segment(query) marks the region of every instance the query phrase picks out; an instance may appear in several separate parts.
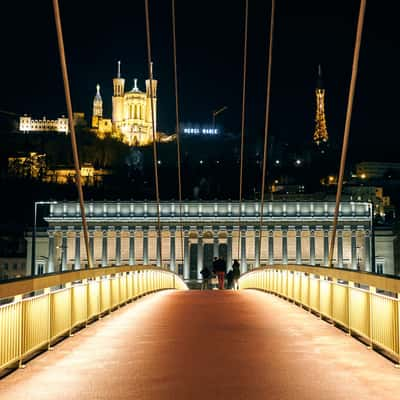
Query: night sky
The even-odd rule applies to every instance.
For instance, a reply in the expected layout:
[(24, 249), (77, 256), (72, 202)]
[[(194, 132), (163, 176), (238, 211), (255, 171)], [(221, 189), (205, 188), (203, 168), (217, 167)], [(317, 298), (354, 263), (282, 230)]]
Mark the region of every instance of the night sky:
[[(327, 126), (331, 139), (340, 143), (343, 132), (359, 1), (278, 1), (277, 7), (272, 76), (271, 132), (278, 139), (301, 143), (311, 141), (314, 125), (314, 90), (318, 63), (322, 65), (326, 90)], [(241, 103), (244, 1), (177, 1), (177, 28), (181, 121), (205, 123), (212, 121), (211, 111), (224, 106), (229, 108), (219, 118), (226, 131), (239, 132)], [(116, 75), (116, 60), (122, 60), (122, 74), (126, 81), (126, 88), (130, 91), (135, 77), (139, 78), (139, 86), (143, 91), (147, 70), (144, 0), (127, 2), (118, 0), (110, 2), (60, 0), (74, 111), (84, 111), (89, 119), (96, 82), (101, 84), (105, 116), (111, 117), (112, 78)], [(59, 64), (52, 1), (5, 2), (2, 6), (3, 19), (0, 29), (2, 49), (0, 109), (20, 114), (28, 113), (40, 119), (43, 115), (55, 117), (66, 112)], [(399, 72), (400, 68), (397, 14), (389, 7), (370, 1), (367, 8), (351, 134), (353, 151), (373, 149), (377, 160), (390, 150), (392, 159), (399, 143), (398, 112)], [(248, 84), (246, 138), (254, 142), (263, 135), (266, 82), (266, 61), (270, 11), (270, 2), (250, 0), (249, 18)], [(175, 122), (172, 54), (171, 1), (151, 0), (150, 4), (154, 73), (159, 82), (158, 103), (158, 128), (166, 133), (173, 132)]]

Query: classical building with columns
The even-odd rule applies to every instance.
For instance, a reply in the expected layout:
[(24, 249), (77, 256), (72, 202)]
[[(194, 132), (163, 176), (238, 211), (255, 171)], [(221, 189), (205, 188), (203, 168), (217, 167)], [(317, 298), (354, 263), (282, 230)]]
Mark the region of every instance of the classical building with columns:
[[(200, 279), (200, 271), (204, 265), (211, 266), (213, 256), (221, 256), (225, 258), (229, 267), (235, 258), (240, 262), (242, 272), (262, 265), (287, 264), (327, 265), (335, 202), (301, 201), (274, 201), (265, 203), (262, 229), (260, 229), (260, 202), (242, 201), (240, 214), (238, 201), (210, 201), (172, 202), (160, 203), (161, 227), (161, 247), (157, 242), (157, 204), (153, 202), (118, 202), (89, 202), (85, 203), (89, 232), (90, 250), (94, 266), (99, 267), (111, 265), (162, 265), (182, 274), (185, 279)], [(49, 215), (45, 218), (49, 225), (47, 231), (38, 233), (36, 241), (36, 270), (40, 267), (45, 272), (86, 268), (87, 260), (80, 216), (79, 204), (74, 202), (60, 202), (50, 206)], [(372, 230), (372, 203), (360, 202), (342, 202), (340, 211), (333, 263), (338, 267), (371, 271), (373, 259)], [(27, 267), (30, 271), (31, 240), (28, 236)]]

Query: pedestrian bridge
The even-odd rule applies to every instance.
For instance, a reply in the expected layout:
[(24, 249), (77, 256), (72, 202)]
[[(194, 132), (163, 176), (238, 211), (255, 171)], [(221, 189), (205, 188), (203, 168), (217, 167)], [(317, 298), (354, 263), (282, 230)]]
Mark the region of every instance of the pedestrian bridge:
[(256, 269), (241, 276), (239, 291), (206, 291), (188, 290), (184, 281), (170, 271), (161, 268), (124, 266), (72, 271), (0, 284), (0, 293), (3, 303), (0, 307), (0, 368), (5, 375), (0, 381), (0, 399), (127, 399), (207, 398), (212, 399), (303, 399), (374, 398), (397, 399), (400, 387), (399, 369), (394, 368), (400, 361), (399, 299), (400, 281), (392, 278), (340, 269), (297, 265), (275, 266)]

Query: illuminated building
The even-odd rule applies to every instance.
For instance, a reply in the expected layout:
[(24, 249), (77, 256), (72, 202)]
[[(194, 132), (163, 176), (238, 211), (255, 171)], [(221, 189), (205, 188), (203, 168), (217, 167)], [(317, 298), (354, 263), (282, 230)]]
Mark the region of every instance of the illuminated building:
[(328, 140), (328, 134), (326, 125), (325, 110), (325, 90), (323, 86), (321, 65), (319, 65), (318, 69), (318, 73), (317, 86), (315, 91), (316, 97), (316, 111), (315, 124), (316, 122), (313, 138), (314, 143), (318, 146), (323, 143), (326, 143)]
[(54, 120), (49, 120), (44, 116), (42, 120), (35, 120), (26, 114), (20, 117), (19, 130), (25, 133), (36, 132), (61, 132), (67, 134), (68, 132), (68, 120), (65, 116), (61, 116), (61, 117)]
[(8, 173), (10, 176), (25, 177), (34, 178), (34, 179), (43, 177), (46, 171), (46, 154), (41, 154), (34, 152), (29, 152), (31, 153), (9, 157), (8, 158)]
[[(66, 167), (65, 168), (59, 167), (60, 168), (50, 169), (46, 171), (46, 175), (42, 179), (43, 182), (61, 184), (66, 184), (74, 182), (76, 173), (75, 169)], [(81, 167), (81, 177), (82, 185), (87, 186), (94, 186), (100, 184), (103, 180), (104, 175), (110, 175), (110, 171), (102, 169), (96, 169), (90, 164), (83, 164)]]
[[(266, 202), (264, 209), (269, 222), (262, 227), (262, 242), (260, 255), (260, 230), (258, 226), (260, 203), (248, 201), (242, 203), (242, 218), (239, 226), (238, 222), (239, 212), (238, 202), (224, 201), (204, 202), (183, 202), (181, 217), (178, 202), (163, 202), (161, 206), (161, 239), (157, 238), (157, 204), (153, 202), (130, 202), (117, 201), (113, 202), (87, 202), (87, 216), (94, 266), (121, 265), (162, 265), (180, 272), (187, 279), (200, 279), (202, 267), (211, 263), (214, 256), (224, 256), (229, 266), (238, 253), (243, 272), (261, 265), (289, 264), (327, 265), (335, 201), (280, 201)], [(46, 272), (54, 272), (59, 268), (67, 270), (84, 268), (87, 261), (83, 240), (79, 206), (76, 202), (59, 202), (50, 206), (50, 215), (45, 219), (49, 224), (48, 230), (39, 237), (42, 241), (36, 253), (37, 258), (47, 257)], [(336, 267), (356, 269), (359, 260), (362, 270), (369, 271), (373, 268), (371, 203), (342, 201), (341, 215), (333, 261)], [(388, 256), (385, 260), (385, 272), (389, 272), (393, 265)], [(30, 242), (28, 237), (28, 248), (27, 267), (30, 268)], [(160, 239), (162, 247), (162, 257), (157, 250)], [(60, 253), (62, 247), (65, 251)]]
[[(103, 118), (103, 103), (100, 92), (100, 86), (97, 84), (97, 91), (93, 103), (92, 129), (100, 138), (104, 138), (108, 134), (123, 141), (125, 143), (131, 146), (145, 146), (153, 143), (152, 112), (153, 108), (155, 136), (157, 141), (164, 142), (172, 141), (175, 138), (156, 131), (157, 129), (156, 113), (157, 109), (157, 80), (152, 79), (152, 94), (150, 90), (150, 80), (145, 81), (146, 88), (144, 93), (139, 89), (137, 79), (134, 79), (134, 84), (131, 90), (125, 91), (125, 79), (121, 77), (120, 61), (118, 61), (117, 77), (113, 79), (112, 114), (112, 119)], [(151, 105), (151, 101), (153, 101), (153, 107)]]

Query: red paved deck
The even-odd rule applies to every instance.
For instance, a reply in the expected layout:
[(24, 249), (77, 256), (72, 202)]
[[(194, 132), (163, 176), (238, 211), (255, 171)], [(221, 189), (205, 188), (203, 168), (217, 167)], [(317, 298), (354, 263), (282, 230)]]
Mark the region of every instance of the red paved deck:
[(128, 306), (83, 330), (27, 364), (26, 368), (15, 372), (0, 381), (0, 399), (18, 400), (77, 399), (83, 400), (120, 399), (156, 400), (161, 399), (268, 399), (325, 400), (336, 399), (386, 399), (400, 399), (400, 372), (392, 363), (347, 335), (296, 306), (270, 295), (254, 291), (241, 292), (223, 291), (161, 292)]

